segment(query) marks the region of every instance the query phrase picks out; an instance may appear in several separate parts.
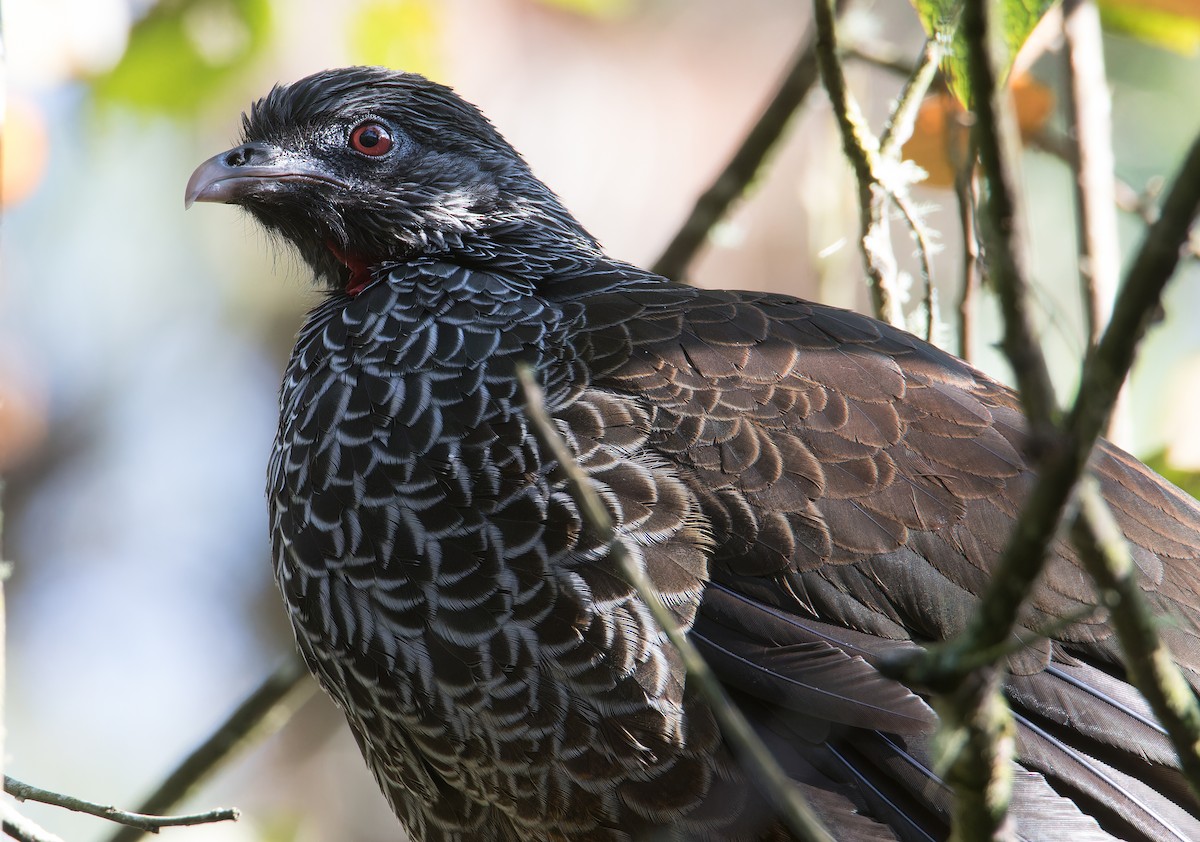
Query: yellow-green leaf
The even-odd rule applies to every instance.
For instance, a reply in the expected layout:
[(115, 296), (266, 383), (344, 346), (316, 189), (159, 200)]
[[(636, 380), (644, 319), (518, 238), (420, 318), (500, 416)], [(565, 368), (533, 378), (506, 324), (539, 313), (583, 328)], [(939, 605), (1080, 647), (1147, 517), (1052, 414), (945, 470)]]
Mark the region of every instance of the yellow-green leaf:
[(1194, 54), (1200, 46), (1200, 4), (1190, 0), (1102, 0), (1098, 4), (1103, 28), (1107, 31), (1129, 36), (1156, 46), (1187, 54)]
[[(911, 0), (928, 34), (947, 45), (943, 67), (951, 89), (963, 104), (968, 102), (968, 81), (965, 48), (958, 29), (964, 0)], [(1047, 10), (1054, 5), (1055, 0), (996, 0), (992, 3), (993, 43), (1003, 47), (1004, 53), (1000, 61), (1001, 78), (1005, 78), (1019, 50)], [(970, 0), (974, 2), (988, 2), (988, 0)]]
[(440, 65), (439, 35), (441, 28), (434, 4), (426, 0), (375, 0), (364, 4), (356, 14), (350, 25), (350, 50), (355, 63), (385, 66), (435, 77), (439, 75)]
[(632, 0), (539, 0), (543, 5), (586, 16), (607, 19), (618, 18), (628, 13), (633, 5)]
[(145, 110), (173, 114), (187, 114), (220, 89), (224, 83), (246, 65), (267, 40), (270, 21), (269, 0), (180, 0), (176, 2), (160, 2), (133, 26), (125, 54), (112, 70), (91, 80), (97, 97), (100, 102), (117, 102)]
[(1177, 468), (1171, 463), (1165, 450), (1159, 450), (1144, 459), (1145, 464), (1193, 497), (1200, 499), (1200, 472)]

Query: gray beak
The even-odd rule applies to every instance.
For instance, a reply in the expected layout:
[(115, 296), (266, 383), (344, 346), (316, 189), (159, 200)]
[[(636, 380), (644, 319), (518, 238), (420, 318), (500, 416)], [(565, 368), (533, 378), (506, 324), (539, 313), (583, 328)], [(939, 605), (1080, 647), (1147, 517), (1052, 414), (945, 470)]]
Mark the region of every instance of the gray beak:
[(238, 203), (249, 197), (265, 197), (288, 189), (296, 183), (322, 183), (345, 189), (346, 183), (309, 158), (291, 153), (286, 153), (276, 147), (261, 143), (247, 143), (214, 156), (198, 166), (189, 179), (185, 192), (185, 209), (197, 202)]

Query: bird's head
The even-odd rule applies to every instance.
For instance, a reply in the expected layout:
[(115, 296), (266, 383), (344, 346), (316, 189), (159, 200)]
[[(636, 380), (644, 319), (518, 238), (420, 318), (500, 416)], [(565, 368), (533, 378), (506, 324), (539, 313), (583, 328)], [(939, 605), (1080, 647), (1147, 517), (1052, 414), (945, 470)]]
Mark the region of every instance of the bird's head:
[(464, 261), (484, 260), (518, 274), (543, 275), (572, 254), (598, 254), (596, 244), (482, 114), (448, 88), (413, 74), (359, 67), (321, 72), (286, 86), (276, 86), (243, 116), (243, 143), (200, 164), (187, 184), (186, 205), (199, 201), (239, 203), (269, 229), (292, 243), (320, 280), (352, 293), (360, 291), (378, 268), (429, 255)]

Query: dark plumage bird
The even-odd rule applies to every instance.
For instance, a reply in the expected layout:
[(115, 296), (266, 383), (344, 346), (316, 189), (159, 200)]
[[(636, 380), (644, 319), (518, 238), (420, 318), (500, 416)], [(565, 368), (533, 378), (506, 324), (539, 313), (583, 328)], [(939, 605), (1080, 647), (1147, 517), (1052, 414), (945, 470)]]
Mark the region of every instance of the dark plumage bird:
[[(285, 378), (268, 488), (276, 574), (304, 657), (346, 717), (392, 808), (417, 840), (790, 839), (735, 761), (669, 644), (580, 517), (561, 473), (530, 432), (514, 371), (520, 361), (536, 370), (557, 426), (612, 512), (622, 539), (839, 840), (929, 840), (947, 835), (950, 794), (931, 766), (929, 739), (936, 718), (921, 696), (876, 671), (881, 658), (917, 644), (943, 640), (964, 628), (1031, 484), (1026, 421), (1011, 390), (911, 335), (861, 315), (778, 295), (684, 287), (608, 257), (479, 112), (446, 88), (413, 75), (359, 67), (322, 73), (273, 90), (244, 117), (244, 143), (203, 163), (188, 184), (187, 201), (234, 202), (290, 242), (331, 290), (303, 327)], [(1102, 613), (1056, 627), (1094, 602), (1093, 587), (1070, 545), (1058, 542), (1023, 627), (1061, 630), (1010, 659), (1006, 690), (1019, 727), (1013, 812), (1021, 839), (1200, 840), (1200, 807), (1186, 794), (1170, 744), (1141, 697), (1125, 682), (1118, 645)], [(1144, 593), (1164, 619), (1162, 630), (1194, 687), (1200, 682), (1200, 506), (1122, 451), (1101, 442), (1090, 464), (1132, 545)]]

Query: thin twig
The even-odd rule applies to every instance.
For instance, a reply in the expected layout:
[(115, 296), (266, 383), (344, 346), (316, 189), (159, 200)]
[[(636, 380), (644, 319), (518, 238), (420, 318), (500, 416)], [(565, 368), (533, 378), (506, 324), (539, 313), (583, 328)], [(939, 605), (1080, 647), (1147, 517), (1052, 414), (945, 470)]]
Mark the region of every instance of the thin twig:
[(879, 140), (879, 154), (883, 160), (898, 159), (898, 152), (911, 137), (925, 95), (935, 78), (944, 52), (937, 38), (928, 38), (916, 66), (908, 77)]
[(690, 265), (712, 229), (725, 215), (735, 200), (743, 194), (784, 132), (790, 120), (817, 81), (818, 72), (814, 43), (810, 37), (797, 54), (777, 91), (724, 169), (709, 188), (699, 197), (691, 212), (661, 255), (652, 265), (651, 271), (674, 280), (684, 280)]
[(1029, 285), (1018, 217), (1012, 165), (1016, 134), (1005, 94), (998, 82), (988, 43), (988, 2), (970, 2), (963, 5), (961, 32), (966, 47), (972, 109), (975, 115), (975, 139), (986, 184), (986, 196), (982, 206), (983, 232), (990, 277), (994, 283), (1003, 316), (1004, 327), (1002, 347), (1010, 362), (1019, 388), (1021, 400), (1031, 425), (1035, 448), (1047, 446), (1050, 427), (1056, 415), (1056, 403), (1047, 365), (1041, 351), (1027, 303)]
[(878, 153), (879, 143), (869, 129), (858, 105), (849, 90), (839, 59), (833, 0), (814, 0), (814, 23), (816, 30), (816, 49), (821, 78), (831, 103), (841, 134), (844, 152), (855, 173), (861, 191), (875, 181), (873, 156)]
[(1141, 219), (1147, 226), (1153, 224), (1160, 216), (1158, 205), (1163, 186), (1161, 177), (1155, 176), (1148, 180), (1144, 187), (1139, 191), (1129, 184), (1119, 179), (1114, 179), (1114, 200), (1119, 210), (1135, 215)]
[[(185, 758), (138, 808), (139, 812), (153, 814), (167, 812), (238, 750), (247, 747), (256, 736), (260, 738), (274, 730), (269, 719), (281, 725), (291, 710), (298, 706), (315, 688), (315, 683), (307, 680), (310, 674), (299, 654), (291, 654), (248, 696), (206, 740)], [(134, 842), (142, 836), (142, 830), (124, 827), (109, 838), (109, 842)]]
[(98, 804), (75, 797), (43, 789), (20, 781), (9, 776), (4, 776), (4, 791), (21, 801), (33, 801), (91, 815), (128, 826), (155, 833), (166, 827), (188, 826), (238, 820), (239, 813), (236, 809), (224, 808), (200, 813), (170, 816), (139, 813), (122, 810), (112, 806)]
[(915, 68), (908, 56), (902, 52), (893, 45), (880, 42), (864, 42), (860, 41), (846, 47), (843, 52), (846, 58), (862, 62), (866, 64), (905, 78), (911, 77)]
[(11, 804), (0, 802), (0, 830), (4, 835), (21, 842), (64, 842), (60, 837), (46, 830), (20, 813)]
[(1108, 608), (1121, 646), (1129, 678), (1148, 702), (1158, 721), (1167, 732), (1180, 758), (1181, 769), (1194, 795), (1200, 799), (1200, 707), (1192, 690), (1157, 632), (1157, 620), (1141, 591), (1129, 547), (1094, 478), (1086, 476), (1079, 485), (1079, 510), (1073, 522), (1072, 536), (1087, 569), (1097, 584), (1101, 603)]
[(924, 277), (927, 325), (933, 323), (932, 286), (927, 236), (921, 231), (915, 210), (906, 200), (908, 187), (913, 179), (911, 166), (907, 171), (900, 158), (900, 149), (911, 135), (922, 99), (936, 75), (942, 52), (936, 39), (928, 39), (919, 62), (901, 90), (881, 137), (877, 140), (869, 129), (858, 105), (849, 91), (839, 58), (832, 0), (814, 0), (814, 22), (817, 32), (817, 54), (822, 78), (841, 134), (844, 152), (855, 174), (859, 195), (862, 255), (869, 279), (873, 310), (876, 316), (897, 326), (905, 327), (897, 263), (892, 246), (887, 211), (889, 201), (895, 202), (908, 222), (916, 240)]
[(833, 840), (740, 711), (728, 697), (721, 685), (659, 597), (643, 569), (634, 562), (621, 539), (616, 535), (610, 514), (569, 451), (546, 412), (542, 392), (528, 367), (518, 367), (518, 376), (524, 392), (526, 413), (539, 440), (551, 453), (566, 476), (571, 492), (585, 523), (608, 547), (610, 560), (637, 593), (682, 657), (689, 681), (695, 681), (717, 719), (726, 738), (739, 756), (755, 773), (756, 781), (790, 828), (800, 839), (829, 842)]
[(822, 81), (830, 101), (841, 135), (844, 153), (854, 172), (858, 190), (860, 212), (861, 248), (868, 277), (873, 311), (876, 317), (897, 326), (905, 326), (898, 280), (898, 269), (891, 247), (886, 210), (887, 192), (879, 182), (877, 161), (880, 144), (869, 129), (857, 103), (849, 92), (839, 59), (832, 0), (814, 0), (814, 22), (817, 34), (816, 46)]
[[(1117, 210), (1136, 216), (1147, 226), (1152, 225), (1160, 215), (1157, 203), (1163, 187), (1162, 178), (1158, 176), (1151, 177), (1141, 191), (1114, 174), (1112, 190), (1114, 204)], [(1068, 139), (1057, 133), (1043, 130), (1027, 137), (1028, 145), (1061, 160), (1073, 169), (1077, 169), (1076, 152)], [(1200, 259), (1200, 242), (1194, 234), (1184, 245), (1184, 255), (1191, 260)]]
[(958, 205), (963, 254), (961, 289), (958, 304), (958, 335), (959, 341), (958, 356), (968, 362), (972, 360), (975, 322), (975, 297), (981, 286), (979, 268), (980, 259), (975, 212), (977, 192), (974, 171), (974, 155), (967, 157), (971, 163), (963, 162), (957, 170), (954, 187)]
[[(879, 167), (900, 167), (901, 149), (911, 137), (922, 101), (935, 77), (944, 51), (935, 37), (926, 41), (917, 65), (905, 83), (879, 140)], [(922, 298), (925, 311), (925, 339), (933, 342), (936, 319), (932, 262), (932, 248), (927, 230), (919, 213), (909, 200), (907, 179), (898, 173), (890, 182), (889, 195), (906, 222), (914, 241), (923, 284)]]
[(914, 241), (923, 284), (923, 294), (922, 299), (925, 310), (925, 340), (933, 343), (936, 323), (936, 308), (935, 304), (932, 262), (932, 246), (929, 233), (919, 212), (912, 206), (908, 196), (903, 193), (892, 194), (892, 200), (900, 211)]
[(1105, 70), (1099, 13), (1094, 3), (1084, 0), (1066, 0), (1063, 9), (1063, 24), (1068, 62), (1072, 130), (1068, 134), (1074, 141), (1075, 176), (1081, 282), (1088, 336), (1088, 352), (1092, 352), (1108, 319), (1117, 290), (1120, 262), (1113, 175), (1115, 167), (1111, 139), (1111, 100)]
[[(1087, 353), (1091, 354), (1110, 315), (1117, 292), (1121, 259), (1118, 231), (1112, 142), (1111, 101), (1105, 70), (1099, 10), (1091, 0), (1066, 0), (1063, 7), (1063, 30), (1066, 46), (1071, 126), (1068, 136), (1072, 137), (1079, 250), (1079, 275), (1087, 335)], [(1112, 412), (1106, 433), (1121, 444), (1128, 437), (1129, 413), (1124, 389)]]

